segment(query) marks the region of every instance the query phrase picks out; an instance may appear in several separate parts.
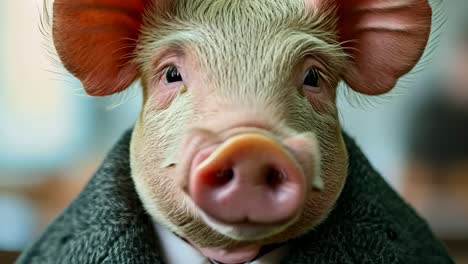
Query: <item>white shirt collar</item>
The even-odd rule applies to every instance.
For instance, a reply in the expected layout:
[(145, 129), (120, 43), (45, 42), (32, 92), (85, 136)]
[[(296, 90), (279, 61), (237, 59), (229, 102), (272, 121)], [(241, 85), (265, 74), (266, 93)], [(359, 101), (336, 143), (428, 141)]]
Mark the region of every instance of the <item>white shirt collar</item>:
[[(170, 264), (190, 263), (191, 264), (211, 264), (217, 262), (211, 261), (201, 254), (200, 252), (185, 241), (167, 229), (158, 224), (155, 224), (155, 230), (159, 240), (160, 248), (165, 263)], [(289, 248), (288, 246), (283, 246), (270, 252), (251, 262), (245, 264), (279, 264), (281, 259), (285, 256)]]

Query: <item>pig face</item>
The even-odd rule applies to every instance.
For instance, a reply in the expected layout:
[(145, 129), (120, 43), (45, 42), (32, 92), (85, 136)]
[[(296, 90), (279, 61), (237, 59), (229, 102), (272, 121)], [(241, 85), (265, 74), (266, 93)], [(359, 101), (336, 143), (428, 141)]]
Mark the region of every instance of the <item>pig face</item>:
[(133, 175), (137, 188), (148, 211), (158, 220), (180, 235), (203, 247), (235, 247), (246, 244), (261, 244), (284, 241), (301, 234), (318, 224), (330, 210), (342, 187), (346, 176), (347, 160), (335, 106), (335, 88), (345, 57), (332, 30), (334, 22), (330, 14), (308, 14), (302, 3), (275, 4), (266, 9), (264, 2), (234, 3), (215, 1), (178, 1), (174, 17), (150, 17), (143, 29), (138, 60), (143, 69), (145, 93), (143, 112), (134, 131), (131, 151)]
[[(82, 81), (87, 92), (92, 95), (107, 95), (124, 89), (139, 76), (142, 82), (144, 98), (142, 112), (133, 132), (131, 151), (132, 176), (143, 205), (154, 219), (191, 243), (208, 256), (227, 262), (223, 256), (233, 252), (242, 257), (231, 261), (248, 260), (256, 255), (262, 245), (283, 242), (306, 233), (326, 218), (343, 188), (347, 173), (347, 158), (335, 104), (337, 82), (344, 80), (356, 91), (368, 94), (381, 94), (391, 89), (398, 78), (410, 70), (421, 56), (429, 34), (431, 11), (427, 2), (421, 0), (393, 2), (380, 0), (368, 1), (309, 0), (279, 1), (265, 0), (251, 1), (189, 0), (167, 1), (104, 1), (99, 5), (95, 1), (83, 0), (78, 4), (63, 0), (56, 0), (54, 7), (54, 38), (58, 53), (65, 66)], [(78, 15), (84, 31), (66, 25)], [(103, 34), (93, 35), (89, 29), (100, 30)]]

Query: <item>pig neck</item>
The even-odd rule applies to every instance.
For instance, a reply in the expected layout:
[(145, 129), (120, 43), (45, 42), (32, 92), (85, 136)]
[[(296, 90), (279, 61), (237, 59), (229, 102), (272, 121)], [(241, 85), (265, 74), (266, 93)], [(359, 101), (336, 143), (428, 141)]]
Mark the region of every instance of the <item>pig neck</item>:
[[(344, 136), (349, 154), (349, 175), (342, 193), (334, 209), (323, 223), (308, 233), (290, 242), (291, 248), (284, 257), (282, 263), (290, 264), (307, 263), (454, 263), (441, 242), (435, 238), (425, 222), (396, 194), (371, 166), (351, 138)], [(96, 174), (73, 202), (48, 228), (37, 242), (24, 251), (17, 263), (117, 263), (128, 264), (132, 263), (151, 264), (164, 263), (151, 218), (142, 206), (130, 174), (129, 153), (129, 144), (132, 131), (129, 131), (112, 150)]]

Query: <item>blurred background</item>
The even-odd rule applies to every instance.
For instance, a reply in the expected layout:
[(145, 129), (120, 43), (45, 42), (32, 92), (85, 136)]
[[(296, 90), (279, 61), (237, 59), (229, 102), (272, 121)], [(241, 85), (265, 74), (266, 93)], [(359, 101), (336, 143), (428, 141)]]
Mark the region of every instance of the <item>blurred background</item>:
[[(121, 134), (135, 122), (140, 108), (141, 97), (137, 94), (130, 99), (114, 98), (91, 98), (85, 95), (78, 81), (70, 76), (48, 57), (39, 28), (39, 15), (43, 0), (24, 0), (20, 1), (0, 1), (0, 241), (0, 251), (19, 252), (39, 235), (50, 222), (79, 192)], [(446, 10), (446, 14), (436, 15), (434, 23), (438, 38), (431, 41), (424, 58), (412, 73), (401, 80), (397, 88), (389, 95), (377, 98), (368, 98), (346, 93), (341, 94), (339, 102), (343, 125), (346, 131), (355, 138), (372, 163), (385, 178), (429, 223), (440, 238), (444, 240), (458, 263), (468, 263), (468, 17), (468, 2), (464, 0), (450, 0), (438, 7)], [(0, 261), (14, 255), (3, 254)]]

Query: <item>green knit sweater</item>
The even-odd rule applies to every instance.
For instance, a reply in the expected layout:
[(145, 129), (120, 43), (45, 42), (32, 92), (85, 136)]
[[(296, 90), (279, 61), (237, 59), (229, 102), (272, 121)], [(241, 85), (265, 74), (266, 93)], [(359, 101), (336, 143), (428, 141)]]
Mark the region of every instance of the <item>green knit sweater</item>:
[[(345, 137), (350, 159), (348, 179), (344, 189), (334, 209), (325, 222), (309, 233), (291, 242), (293, 247), (282, 263), (329, 263), (352, 264), (379, 263), (430, 264), (453, 263), (442, 243), (436, 239), (426, 224), (388, 185), (370, 165), (352, 139)], [(100, 168), (81, 193), (71, 204), (47, 229), (44, 234), (23, 253), (17, 263), (45, 263), (84, 264), (88, 263), (143, 264), (154, 264), (163, 263), (151, 219), (142, 206), (130, 177), (129, 158), (129, 145), (131, 132), (127, 132), (110, 153)]]

